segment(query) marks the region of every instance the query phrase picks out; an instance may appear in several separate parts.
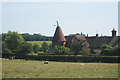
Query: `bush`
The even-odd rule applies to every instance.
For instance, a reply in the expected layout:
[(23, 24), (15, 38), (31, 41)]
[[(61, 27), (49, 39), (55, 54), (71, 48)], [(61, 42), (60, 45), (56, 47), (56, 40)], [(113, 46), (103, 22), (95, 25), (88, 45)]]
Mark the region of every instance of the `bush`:
[(68, 47), (56, 46), (55, 45), (54, 51), (56, 54), (61, 55), (70, 54), (70, 49)]
[(6, 53), (11, 54), (12, 52), (12, 51), (8, 49), (6, 44), (3, 40), (2, 45), (2, 53)]
[(34, 54), (35, 52), (36, 54), (39, 50), (39, 45), (38, 44), (34, 44), (33, 47)]
[(45, 41), (42, 45), (42, 49), (44, 53), (48, 51), (49, 47), (47, 43)]
[(102, 50), (100, 55), (111, 56), (118, 56), (118, 49), (119, 51), (118, 46), (113, 46), (113, 47), (106, 44), (104, 44), (103, 46), (102, 44), (101, 50)]
[(23, 54), (27, 54), (33, 52), (33, 48), (31, 43), (24, 42), (22, 45), (22, 47), (20, 53)]
[(118, 56), (69, 56), (71, 55), (68, 56), (64, 55), (66, 56), (62, 55), (18, 55), (16, 54), (12, 55), (14, 54), (3, 54), (2, 58), (3, 56), (3, 58), (6, 57), (7, 58), (8, 57), (9, 59), (9, 56), (14, 56), (15, 55), (16, 60), (17, 59), (24, 59), (28, 60), (29, 59), (34, 60), (38, 60), (43, 61), (41, 60), (46, 61), (44, 60), (50, 61), (54, 61), (69, 62), (96, 62), (111, 63), (119, 63)]

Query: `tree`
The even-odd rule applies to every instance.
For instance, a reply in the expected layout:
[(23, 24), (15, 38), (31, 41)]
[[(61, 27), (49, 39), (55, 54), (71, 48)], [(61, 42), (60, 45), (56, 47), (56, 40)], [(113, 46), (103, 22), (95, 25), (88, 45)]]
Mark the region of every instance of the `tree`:
[(66, 47), (59, 46), (55, 46), (54, 50), (56, 54), (61, 54), (59, 55), (66, 54), (70, 54), (70, 49)]
[(33, 47), (31, 43), (24, 42), (22, 45), (22, 47), (20, 53), (23, 54), (27, 54), (33, 52)]
[(81, 40), (74, 42), (71, 46), (70, 48), (74, 53), (76, 55), (80, 53), (82, 50), (83, 52), (83, 49), (85, 46)]
[[(11, 50), (8, 49), (6, 44), (3, 40), (2, 43), (2, 53), (7, 53), (11, 54), (12, 53)], [(1, 46), (0, 45), (0, 47), (1, 47)]]
[(33, 50), (36, 54), (39, 50), (39, 45), (38, 44), (34, 44), (33, 46)]
[(120, 46), (119, 48), (117, 44), (115, 47), (114, 45), (112, 51), (111, 55), (116, 56), (120, 55), (119, 54), (118, 50), (119, 52), (120, 48)]
[(111, 55), (113, 48), (113, 47), (106, 44), (103, 44), (101, 48), (101, 55)]
[(8, 31), (7, 35), (4, 40), (6, 44), (8, 49), (12, 51), (14, 53), (19, 52), (22, 46), (22, 44), (24, 41), (23, 37), (21, 35), (16, 32)]
[(44, 53), (48, 51), (49, 47), (47, 43), (45, 41), (42, 45), (42, 49)]

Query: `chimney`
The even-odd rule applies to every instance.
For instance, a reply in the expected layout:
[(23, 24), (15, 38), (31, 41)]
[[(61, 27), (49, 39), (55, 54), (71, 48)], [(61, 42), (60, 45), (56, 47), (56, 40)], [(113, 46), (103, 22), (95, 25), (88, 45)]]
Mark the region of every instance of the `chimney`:
[(87, 36), (88, 38), (88, 33)]
[(116, 32), (117, 32), (114, 27), (112, 31), (111, 30), (112, 34), (112, 37), (116, 36)]
[(96, 37), (98, 37), (98, 34), (96, 34)]
[(82, 33), (81, 31), (81, 35), (84, 35)]

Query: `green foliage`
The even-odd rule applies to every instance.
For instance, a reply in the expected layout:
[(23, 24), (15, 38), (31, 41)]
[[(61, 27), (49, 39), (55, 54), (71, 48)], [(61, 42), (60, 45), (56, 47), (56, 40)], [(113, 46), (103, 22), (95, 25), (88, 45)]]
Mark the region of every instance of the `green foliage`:
[(2, 33), (2, 41), (4, 41), (7, 36), (7, 34), (6, 33)]
[(50, 37), (44, 36), (38, 33), (39, 34), (34, 34), (32, 35), (28, 33), (26, 33), (22, 34), (22, 35), (25, 41), (51, 41), (52, 39), (52, 37)]
[(83, 50), (85, 46), (81, 40), (74, 42), (70, 48), (74, 53), (76, 55), (80, 53), (82, 50), (83, 52)]
[(51, 41), (26, 41), (27, 43), (31, 43), (32, 45), (37, 44), (40, 46), (38, 47), (42, 47), (42, 44), (45, 42), (49, 45), (51, 45), (52, 42)]
[(14, 55), (12, 54), (4, 54), (2, 55), (3, 59), (5, 56), (6, 58), (10, 56), (14, 56), (15, 55), (16, 59), (18, 58), (19, 59), (24, 59), (28, 60), (29, 59), (33, 60), (46, 61), (44, 60), (53, 61), (70, 62), (96, 62), (111, 63), (119, 63), (118, 57), (119, 58), (118, 56), (80, 56), (66, 55), (19, 55), (14, 54)]
[(8, 49), (12, 51), (14, 53), (19, 52), (21, 48), (22, 44), (24, 41), (23, 37), (19, 34), (16, 32), (8, 31), (7, 36), (6, 35), (4, 40), (6, 44)]
[(45, 41), (42, 45), (42, 49), (44, 53), (48, 51), (49, 47), (49, 46)]
[(39, 50), (39, 45), (38, 44), (34, 44), (33, 47), (34, 54), (35, 52), (36, 54)]
[(6, 44), (3, 40), (2, 43), (2, 53), (6, 53), (11, 54), (12, 53), (11, 50), (8, 49)]
[(22, 45), (22, 47), (20, 53), (23, 54), (27, 54), (33, 52), (33, 48), (31, 43), (24, 42)]
[(64, 54), (70, 54), (70, 49), (68, 47), (56, 46), (55, 46), (54, 50), (56, 54), (60, 55), (59, 54), (61, 55)]
[(114, 55), (118, 56), (118, 51), (119, 49), (117, 45), (112, 47), (113, 46), (106, 45), (108, 44), (103, 44), (101, 48), (102, 52), (101, 51), (101, 55), (105, 55), (109, 56)]

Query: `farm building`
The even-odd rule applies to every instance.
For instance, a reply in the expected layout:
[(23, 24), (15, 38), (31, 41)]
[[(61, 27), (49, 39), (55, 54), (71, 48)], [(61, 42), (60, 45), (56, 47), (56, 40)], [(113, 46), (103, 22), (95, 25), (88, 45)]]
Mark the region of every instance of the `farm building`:
[(57, 23), (57, 27), (52, 41), (52, 46), (58, 45), (59, 46), (65, 46), (66, 42), (66, 40), (63, 33), (61, 28), (58, 23), (58, 20)]
[(69, 47), (73, 44), (75, 44), (73, 43), (79, 40), (83, 41), (83, 42), (86, 46), (85, 50), (88, 50), (88, 47), (90, 49), (90, 53), (99, 54), (101, 53), (101, 50), (100, 49), (103, 44), (107, 44), (111, 46), (119, 45), (117, 44), (120, 43), (120, 36), (116, 36), (116, 32), (118, 32), (113, 28), (114, 29), (110, 32), (112, 32), (112, 36), (101, 36), (99, 37), (97, 33), (96, 36), (92, 36), (88, 37), (90, 36), (78, 35), (73, 35), (65, 36), (64, 38), (64, 34), (63, 34), (61, 29), (57, 21), (57, 27), (53, 38), (52, 43), (53, 46), (57, 45), (62, 46)]

